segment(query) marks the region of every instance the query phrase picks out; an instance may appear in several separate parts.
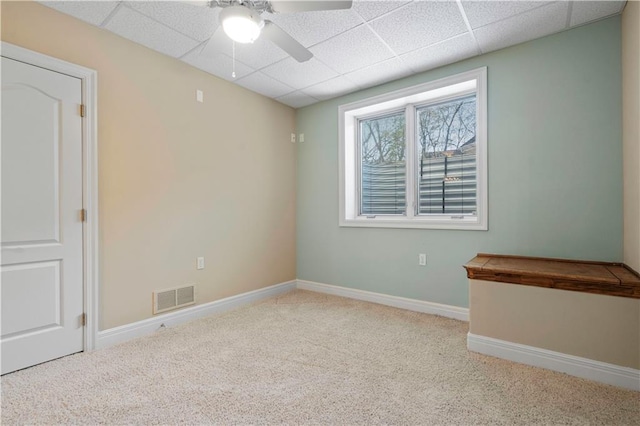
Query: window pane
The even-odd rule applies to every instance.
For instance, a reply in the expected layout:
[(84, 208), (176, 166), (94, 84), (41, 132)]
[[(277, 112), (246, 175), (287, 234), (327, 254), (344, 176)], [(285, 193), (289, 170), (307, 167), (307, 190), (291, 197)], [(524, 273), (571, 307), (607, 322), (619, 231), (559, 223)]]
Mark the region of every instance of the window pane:
[(406, 179), (405, 138), (405, 120), (404, 111), (393, 114), (359, 120), (360, 174), (360, 215), (400, 215), (405, 213), (406, 197), (405, 183)]
[(475, 215), (477, 202), (476, 195), (476, 96), (473, 95), (416, 109), (417, 141), (417, 178), (419, 183), (418, 192), (418, 214), (426, 215), (430, 214)]

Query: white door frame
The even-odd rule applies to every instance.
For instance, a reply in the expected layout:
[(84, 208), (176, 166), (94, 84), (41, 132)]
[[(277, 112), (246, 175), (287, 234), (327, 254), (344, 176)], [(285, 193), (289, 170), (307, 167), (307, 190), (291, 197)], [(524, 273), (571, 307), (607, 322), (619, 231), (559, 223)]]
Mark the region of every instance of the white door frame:
[(84, 312), (86, 316), (86, 323), (84, 329), (84, 351), (89, 351), (95, 348), (99, 322), (99, 280), (98, 269), (99, 265), (98, 250), (99, 233), (98, 222), (98, 156), (97, 133), (97, 71), (7, 43), (1, 42), (1, 56), (78, 78), (82, 81), (82, 101), (85, 111), (82, 123), (83, 179), (83, 208), (86, 212), (83, 227), (83, 284)]

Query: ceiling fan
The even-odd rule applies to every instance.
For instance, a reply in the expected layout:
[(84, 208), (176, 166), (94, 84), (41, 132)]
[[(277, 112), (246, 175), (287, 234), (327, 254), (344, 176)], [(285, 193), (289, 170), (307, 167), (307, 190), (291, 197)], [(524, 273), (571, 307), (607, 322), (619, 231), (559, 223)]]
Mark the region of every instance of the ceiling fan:
[[(203, 56), (211, 56), (222, 50), (219, 45), (221, 38), (216, 35), (222, 30), (233, 41), (239, 43), (252, 43), (262, 35), (299, 62), (304, 62), (314, 57), (312, 53), (276, 24), (262, 17), (262, 13), (289, 13), (349, 9), (352, 5), (352, 0), (320, 0), (316, 1), (308, 0), (215, 0), (206, 2), (207, 7), (218, 7), (222, 8), (219, 14), (220, 27), (216, 31), (199, 54)], [(187, 2), (202, 5), (204, 2)]]

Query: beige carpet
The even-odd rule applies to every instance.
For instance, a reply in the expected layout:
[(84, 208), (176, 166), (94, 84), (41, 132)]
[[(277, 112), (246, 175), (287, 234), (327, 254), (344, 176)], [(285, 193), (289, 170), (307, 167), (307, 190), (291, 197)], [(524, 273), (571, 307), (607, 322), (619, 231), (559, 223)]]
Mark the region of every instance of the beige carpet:
[(480, 424), (544, 424), (607, 425), (640, 424), (640, 394), (557, 373), (467, 352), (466, 347), (467, 323), (444, 318), (303, 291), (295, 291), (267, 301), (156, 333), (155, 335), (94, 352), (70, 356), (2, 377), (2, 424), (266, 424)]

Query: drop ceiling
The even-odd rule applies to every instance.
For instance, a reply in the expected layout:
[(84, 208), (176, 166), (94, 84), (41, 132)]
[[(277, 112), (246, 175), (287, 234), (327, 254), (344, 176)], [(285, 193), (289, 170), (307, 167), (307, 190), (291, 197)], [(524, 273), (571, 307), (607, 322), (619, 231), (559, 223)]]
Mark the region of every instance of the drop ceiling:
[[(62, 1), (41, 3), (164, 54), (174, 57), (202, 70), (295, 108), (304, 106), (482, 54), (541, 37), (620, 13), (626, 1), (502, 1), (354, 0), (352, 9), (347, 10), (276, 14), (266, 13), (262, 16), (276, 23), (312, 52), (315, 57), (300, 64), (262, 37), (250, 45), (236, 44), (234, 64), (231, 40), (221, 41), (222, 49), (210, 57), (201, 56), (200, 52), (219, 26), (218, 15), (220, 9), (169, 1)], [(215, 36), (226, 37), (221, 30)]]

